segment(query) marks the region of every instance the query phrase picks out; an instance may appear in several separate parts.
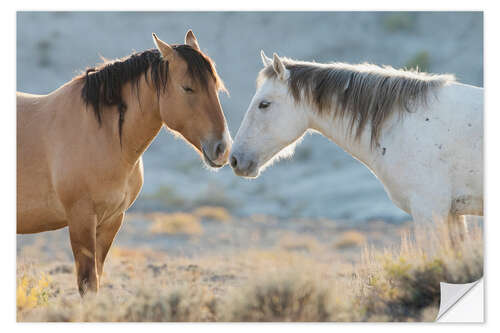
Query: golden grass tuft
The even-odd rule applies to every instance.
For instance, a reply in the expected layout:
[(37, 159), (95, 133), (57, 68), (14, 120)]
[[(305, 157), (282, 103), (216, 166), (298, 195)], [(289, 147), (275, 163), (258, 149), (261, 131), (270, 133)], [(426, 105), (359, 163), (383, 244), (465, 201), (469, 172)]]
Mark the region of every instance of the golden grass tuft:
[(334, 243), (334, 247), (338, 249), (343, 249), (362, 246), (366, 241), (366, 237), (361, 233), (357, 231), (353, 230), (350, 230), (345, 232), (341, 234), (339, 240), (338, 240)]
[(193, 214), (198, 217), (204, 219), (213, 220), (211, 221), (229, 222), (231, 218), (231, 216), (227, 209), (223, 207), (215, 206), (201, 206), (194, 211)]
[(16, 298), (17, 310), (21, 311), (33, 308), (39, 306), (47, 304), (48, 298), (49, 285), (51, 281), (49, 277), (44, 274), (42, 274), (40, 278), (32, 276), (24, 275), (20, 278), (18, 278), (17, 283)]
[(298, 251), (313, 252), (318, 250), (321, 246), (317, 239), (315, 237), (308, 235), (301, 235), (293, 233), (288, 233), (280, 238), (278, 245), (279, 247), (288, 251)]
[(249, 218), (250, 221), (254, 223), (268, 223), (269, 221), (269, 216), (262, 214), (252, 214)]
[(179, 213), (165, 214), (155, 214), (153, 217), (153, 222), (149, 230), (153, 233), (179, 234), (190, 235), (199, 235), (203, 233), (203, 228), (200, 222), (200, 218), (195, 215), (187, 213), (177, 212)]

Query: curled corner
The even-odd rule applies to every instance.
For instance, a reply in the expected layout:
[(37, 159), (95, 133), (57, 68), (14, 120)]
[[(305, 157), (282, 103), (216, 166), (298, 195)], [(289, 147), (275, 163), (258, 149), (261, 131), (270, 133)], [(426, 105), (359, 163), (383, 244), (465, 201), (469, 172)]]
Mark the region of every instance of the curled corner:
[(441, 294), (440, 301), (440, 306), (436, 321), (439, 321), (441, 317), (451, 309), (463, 297), (475, 286), (482, 280), (480, 279), (474, 282), (465, 284), (453, 284), (442, 282), (440, 284), (440, 290)]

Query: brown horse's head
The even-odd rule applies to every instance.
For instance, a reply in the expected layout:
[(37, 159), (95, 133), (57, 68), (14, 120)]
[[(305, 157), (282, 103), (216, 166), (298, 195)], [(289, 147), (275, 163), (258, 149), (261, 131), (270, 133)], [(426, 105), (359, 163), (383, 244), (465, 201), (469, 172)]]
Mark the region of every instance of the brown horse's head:
[(190, 29), (185, 36), (185, 45), (168, 45), (153, 34), (154, 41), (163, 58), (168, 64), (168, 76), (166, 88), (159, 96), (159, 106), (162, 119), (165, 125), (171, 130), (179, 134), (189, 142), (200, 154), (206, 163), (212, 167), (221, 167), (227, 163), (232, 141), (218, 96), (218, 91), (225, 89), (223, 84), (216, 71), (212, 60), (201, 52), (196, 38)]

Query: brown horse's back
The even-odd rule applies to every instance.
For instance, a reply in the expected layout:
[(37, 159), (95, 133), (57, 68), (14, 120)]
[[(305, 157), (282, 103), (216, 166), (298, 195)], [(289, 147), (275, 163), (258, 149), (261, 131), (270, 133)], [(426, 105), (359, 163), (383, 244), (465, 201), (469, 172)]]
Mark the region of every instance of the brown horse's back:
[(57, 197), (53, 187), (49, 163), (45, 147), (47, 135), (47, 122), (50, 118), (50, 113), (54, 111), (47, 107), (47, 96), (33, 95), (21, 93), (17, 93), (17, 223), (17, 233), (32, 233), (60, 228), (66, 226), (63, 208)]

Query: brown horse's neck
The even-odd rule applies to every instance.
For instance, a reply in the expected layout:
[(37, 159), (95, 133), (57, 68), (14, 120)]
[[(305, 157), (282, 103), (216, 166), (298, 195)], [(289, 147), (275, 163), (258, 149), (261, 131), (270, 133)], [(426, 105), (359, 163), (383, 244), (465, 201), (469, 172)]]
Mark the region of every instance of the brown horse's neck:
[[(159, 132), (162, 126), (162, 121), (159, 110), (159, 104), (158, 97), (155, 90), (147, 83), (143, 74), (139, 81), (139, 90), (134, 89), (128, 84), (123, 87), (123, 94), (127, 107), (124, 118), (121, 142), (121, 150), (125, 161), (131, 164), (135, 164)], [(112, 111), (118, 116), (117, 110), (107, 110)], [(118, 129), (118, 121), (113, 125)], [(116, 139), (119, 140), (118, 133)]]
[[(90, 104), (86, 105), (81, 96), (84, 79), (76, 79), (65, 84), (48, 95), (41, 96), (41, 103), (47, 103), (51, 110), (62, 110), (56, 118), (66, 118), (65, 123), (79, 123), (80, 127), (74, 129), (75, 135), (83, 135), (91, 133), (95, 138), (86, 143), (100, 145), (102, 151), (107, 151), (111, 154), (108, 158), (118, 158), (130, 165), (135, 165), (162, 127), (162, 121), (159, 110), (159, 103), (156, 91), (146, 81), (143, 74), (138, 80), (138, 90), (129, 83), (123, 85), (123, 99), (127, 106), (124, 116), (121, 138), (119, 132), (119, 113), (116, 105), (110, 106), (101, 106), (101, 125), (97, 120)], [(75, 101), (80, 101), (82, 108), (75, 108)], [(84, 133), (76, 133), (80, 128)]]

